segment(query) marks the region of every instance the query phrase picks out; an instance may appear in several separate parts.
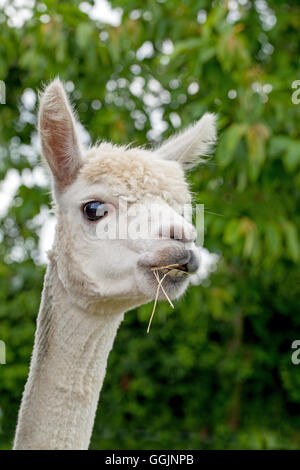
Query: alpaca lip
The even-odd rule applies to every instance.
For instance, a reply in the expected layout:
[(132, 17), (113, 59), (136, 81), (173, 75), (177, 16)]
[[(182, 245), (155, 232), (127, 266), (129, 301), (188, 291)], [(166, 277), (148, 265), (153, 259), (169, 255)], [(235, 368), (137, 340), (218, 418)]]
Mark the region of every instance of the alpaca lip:
[(173, 277), (181, 277), (189, 274), (188, 270), (186, 265), (174, 264), (169, 264), (171, 265), (159, 266), (151, 267), (152, 272), (153, 271), (160, 271), (163, 275), (167, 274)]

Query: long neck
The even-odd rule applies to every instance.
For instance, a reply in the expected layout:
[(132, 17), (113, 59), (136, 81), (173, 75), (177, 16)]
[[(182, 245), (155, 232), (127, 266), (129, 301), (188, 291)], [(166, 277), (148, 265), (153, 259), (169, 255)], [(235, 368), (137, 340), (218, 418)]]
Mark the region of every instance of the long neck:
[(14, 449), (87, 449), (90, 441), (99, 395), (104, 379), (107, 361), (119, 325), (123, 317), (123, 313), (102, 312), (99, 316), (86, 313), (73, 304), (58, 278), (55, 265), (51, 262), (47, 270), (38, 319), (30, 371), (23, 395), (14, 444)]

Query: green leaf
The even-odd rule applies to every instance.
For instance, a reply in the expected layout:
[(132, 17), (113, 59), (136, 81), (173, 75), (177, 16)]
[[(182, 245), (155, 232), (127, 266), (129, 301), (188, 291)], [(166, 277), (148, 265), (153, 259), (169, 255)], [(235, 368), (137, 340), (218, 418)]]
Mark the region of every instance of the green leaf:
[(93, 28), (92, 24), (85, 22), (79, 24), (76, 31), (76, 40), (79, 47), (80, 48), (84, 50), (87, 49), (90, 45), (92, 40), (93, 32)]
[(282, 246), (282, 237), (280, 227), (274, 222), (267, 222), (265, 226), (266, 246), (268, 251), (272, 257), (277, 257), (280, 255)]
[(290, 172), (294, 171), (300, 163), (300, 141), (292, 141), (288, 147), (286, 152), (283, 158), (283, 161), (286, 169)]
[(285, 235), (287, 249), (287, 253), (290, 259), (292, 259), (296, 263), (299, 259), (300, 252), (299, 247), (299, 239), (296, 226), (293, 222), (287, 221), (286, 220), (283, 224), (283, 228)]
[(250, 178), (253, 182), (257, 180), (266, 157), (266, 148), (265, 143), (267, 139), (269, 134), (268, 129), (265, 125), (258, 123), (248, 128), (247, 135), (246, 134), (249, 157), (248, 158), (249, 170), (249, 174)]
[(239, 219), (232, 219), (226, 226), (223, 239), (224, 239), (224, 243), (231, 245), (235, 244), (240, 236), (240, 223)]
[(248, 127), (246, 123), (237, 123), (233, 124), (224, 132), (219, 144), (216, 156), (218, 163), (221, 168), (225, 168), (231, 163), (234, 158), (236, 149), (241, 139), (246, 132)]

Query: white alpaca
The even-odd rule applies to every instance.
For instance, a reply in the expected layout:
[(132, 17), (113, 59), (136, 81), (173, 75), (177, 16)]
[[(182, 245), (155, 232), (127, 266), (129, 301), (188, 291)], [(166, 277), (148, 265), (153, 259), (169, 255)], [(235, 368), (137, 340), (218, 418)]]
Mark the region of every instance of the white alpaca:
[[(57, 219), (56, 234), (45, 278), (29, 375), (22, 399), (14, 445), (14, 449), (87, 449), (90, 441), (97, 404), (105, 373), (107, 361), (118, 328), (126, 311), (154, 299), (157, 285), (151, 267), (177, 263), (190, 272), (196, 272), (199, 260), (195, 255), (195, 228), (181, 215), (183, 205), (191, 200), (183, 169), (196, 164), (199, 155), (207, 155), (216, 138), (214, 116), (209, 113), (184, 132), (170, 139), (157, 150), (151, 151), (138, 148), (119, 147), (104, 143), (85, 151), (80, 146), (75, 129), (75, 119), (61, 83), (57, 78), (45, 90), (40, 100), (39, 127), (43, 154), (53, 175), (53, 194)], [(158, 237), (142, 239), (110, 239), (99, 229), (104, 222), (109, 226), (117, 212), (120, 200), (128, 200), (128, 206), (141, 202), (146, 208), (155, 202), (160, 209), (152, 216)], [(166, 277), (163, 287), (171, 299), (178, 298), (185, 290), (189, 282), (188, 276), (170, 276)], [(182, 239), (174, 239), (175, 225), (182, 225)], [(140, 213), (130, 216), (138, 224)], [(169, 231), (170, 237), (164, 236)]]

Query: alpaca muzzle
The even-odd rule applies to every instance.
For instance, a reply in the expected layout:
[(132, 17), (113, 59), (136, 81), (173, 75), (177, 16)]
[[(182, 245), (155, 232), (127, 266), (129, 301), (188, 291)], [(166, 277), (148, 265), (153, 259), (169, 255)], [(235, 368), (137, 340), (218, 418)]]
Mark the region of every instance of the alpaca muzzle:
[(173, 277), (180, 277), (186, 275), (195, 273), (199, 267), (199, 261), (195, 254), (192, 250), (186, 250), (186, 254), (187, 262), (182, 262), (172, 263), (164, 265), (160, 265), (151, 267), (151, 270), (160, 272), (163, 274), (167, 274)]

